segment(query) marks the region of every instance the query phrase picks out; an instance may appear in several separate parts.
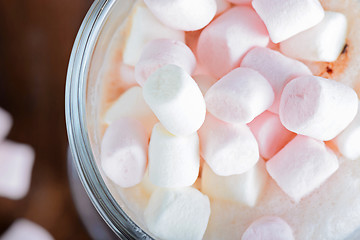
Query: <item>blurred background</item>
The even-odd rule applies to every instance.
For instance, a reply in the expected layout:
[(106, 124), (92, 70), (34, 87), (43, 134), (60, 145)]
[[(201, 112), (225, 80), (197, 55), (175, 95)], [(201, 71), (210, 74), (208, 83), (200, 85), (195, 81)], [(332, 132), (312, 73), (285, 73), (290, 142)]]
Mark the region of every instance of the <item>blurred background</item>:
[(90, 239), (79, 218), (72, 200), (68, 180), (66, 156), (67, 150), (67, 140), (64, 111), (64, 95), (67, 66), (72, 46), (77, 32), (84, 17), (92, 2), (91, 0), (0, 0), (0, 106), (11, 113), (15, 122), (7, 138), (18, 142), (30, 144), (35, 150), (36, 154), (29, 193), (22, 200), (11, 200), (0, 197), (0, 235), (18, 218), (26, 218), (44, 227), (56, 239)]

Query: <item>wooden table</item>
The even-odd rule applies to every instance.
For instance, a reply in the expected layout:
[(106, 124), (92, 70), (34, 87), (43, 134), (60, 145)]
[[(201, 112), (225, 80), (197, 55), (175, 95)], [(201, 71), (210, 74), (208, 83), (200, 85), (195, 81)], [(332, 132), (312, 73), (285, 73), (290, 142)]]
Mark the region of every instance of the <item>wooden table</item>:
[(30, 144), (35, 148), (36, 156), (30, 191), (25, 198), (17, 201), (0, 198), (0, 235), (16, 218), (26, 218), (39, 224), (45, 228), (57, 239), (90, 239), (78, 218), (77, 213), (72, 201), (68, 181), (66, 159), (67, 141), (64, 112), (64, 95), (67, 66), (73, 42), (82, 20), (91, 4), (92, 0), (0, 0), (0, 106), (9, 111), (14, 117), (14, 125), (8, 139)]

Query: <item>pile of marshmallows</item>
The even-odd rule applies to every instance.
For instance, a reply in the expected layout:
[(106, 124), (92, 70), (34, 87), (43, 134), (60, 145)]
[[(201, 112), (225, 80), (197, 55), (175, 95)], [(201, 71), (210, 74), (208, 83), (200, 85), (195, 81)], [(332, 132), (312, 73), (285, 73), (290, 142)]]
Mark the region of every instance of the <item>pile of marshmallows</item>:
[[(103, 137), (101, 149), (102, 169), (111, 180), (123, 188), (132, 187), (142, 181), (147, 167), (149, 181), (157, 187), (150, 199), (144, 215), (148, 229), (160, 239), (201, 239), (206, 229), (210, 214), (210, 202), (208, 196), (254, 206), (269, 174), (278, 185), (294, 202), (298, 202), (317, 188), (339, 168), (337, 156), (324, 142), (332, 140), (337, 146), (340, 153), (350, 159), (359, 158), (360, 118), (357, 95), (353, 89), (336, 81), (314, 76), (303, 63), (292, 58), (316, 61), (335, 61), (344, 49), (347, 27), (346, 17), (340, 13), (324, 11), (318, 0), (233, 0), (229, 1), (201, 0), (144, 0), (146, 6), (139, 4), (134, 10), (131, 29), (124, 50), (124, 64), (135, 67), (135, 78), (139, 86), (134, 86), (121, 95), (105, 114), (104, 121), (109, 125)], [(293, 239), (292, 230), (286, 222), (276, 216), (266, 216), (252, 223), (241, 239), (261, 239), (262, 234), (270, 234), (279, 239)], [(202, 29), (195, 50), (191, 50), (182, 40), (184, 32)], [(191, 187), (198, 178), (201, 167), (201, 192)], [(280, 43), (280, 52), (265, 47)], [(139, 26), (140, 19), (144, 25), (149, 23), (148, 28)]]

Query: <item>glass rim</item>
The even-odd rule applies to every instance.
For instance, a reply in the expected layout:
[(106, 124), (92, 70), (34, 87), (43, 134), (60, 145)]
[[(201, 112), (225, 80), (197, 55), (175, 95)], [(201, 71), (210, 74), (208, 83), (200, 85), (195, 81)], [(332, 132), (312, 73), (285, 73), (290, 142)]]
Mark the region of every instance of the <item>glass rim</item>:
[(99, 0), (94, 2), (88, 11), (81, 25), (76, 37), (72, 50), (69, 62), (66, 81), (65, 98), (65, 116), (69, 145), (73, 158), (75, 167), (82, 183), (93, 205), (103, 219), (119, 238), (124, 239), (153, 239), (135, 223), (130, 218), (119, 205), (113, 197), (106, 185), (97, 167), (91, 146), (87, 128), (86, 113), (87, 80), (92, 57), (95, 47), (103, 25), (112, 7), (117, 0)]

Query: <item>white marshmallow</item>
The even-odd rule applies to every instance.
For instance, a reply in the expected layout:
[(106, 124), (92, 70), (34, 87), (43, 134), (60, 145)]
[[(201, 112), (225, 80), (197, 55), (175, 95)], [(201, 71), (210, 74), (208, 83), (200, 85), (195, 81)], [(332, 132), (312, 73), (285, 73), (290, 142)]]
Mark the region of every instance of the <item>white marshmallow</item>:
[(267, 179), (268, 175), (266, 171), (264, 162), (261, 158), (256, 165), (248, 171), (244, 173), (225, 177), (216, 175), (206, 163), (203, 167), (201, 178), (201, 191), (205, 194), (209, 196), (210, 198), (221, 199), (243, 204), (251, 207), (255, 206), (259, 197), (264, 189)]
[(139, 121), (129, 118), (120, 118), (112, 123), (106, 130), (101, 143), (101, 166), (107, 176), (115, 183), (124, 188), (133, 186), (141, 182), (145, 172), (147, 160), (148, 141), (149, 137), (144, 128)]
[(139, 59), (141, 55), (142, 51), (144, 47), (149, 41), (160, 38), (174, 39), (175, 40), (185, 41), (185, 36), (184, 32), (172, 29), (166, 26), (159, 22), (149, 10), (142, 2), (143, 1), (139, 1), (135, 5), (127, 21), (126, 29), (130, 29), (127, 31), (128, 35), (125, 41), (123, 53), (123, 62), (131, 66), (135, 66)]
[(193, 53), (189, 47), (184, 43), (180, 41), (173, 40), (167, 39), (157, 39), (150, 42), (145, 46), (139, 61), (135, 67), (135, 74), (136, 80), (142, 87), (149, 76), (159, 68), (165, 65), (170, 64), (176, 65), (184, 69), (187, 73), (191, 75), (195, 68), (196, 64), (196, 59)]
[(329, 177), (338, 169), (339, 165), (336, 155), (322, 142), (302, 135), (298, 135), (272, 158), (266, 163), (267, 170), (270, 175), (284, 192), (296, 202), (299, 202), (304, 197), (320, 186)]
[(345, 15), (341, 13), (327, 11), (323, 20), (319, 24), (284, 41), (280, 45), (280, 50), (286, 55), (293, 58), (305, 60), (331, 62), (336, 60), (341, 53), (346, 43), (347, 29), (347, 20)]
[(6, 141), (1, 142), (0, 147), (0, 196), (6, 197), (15, 200), (23, 198), (28, 192), (30, 187), (32, 171), (35, 155), (34, 151), (31, 146), (24, 144), (17, 143), (6, 140)]
[(242, 60), (241, 67), (245, 67), (253, 69), (257, 71), (261, 74), (268, 80), (274, 91), (275, 97), (274, 102), (268, 110), (275, 113), (278, 113), (279, 104), (282, 91), (286, 84), (291, 80), (297, 77), (309, 75), (313, 75), (309, 69), (306, 65), (299, 61), (290, 58), (283, 55), (277, 51), (272, 50), (267, 48), (257, 47), (248, 52)]
[(242, 237), (241, 240), (293, 240), (295, 239), (293, 235), (291, 227), (282, 219), (278, 217), (274, 216), (265, 216), (255, 221), (247, 228)]
[(19, 240), (23, 239), (30, 240), (54, 240), (54, 239), (50, 234), (49, 232), (39, 225), (31, 221), (24, 219), (17, 219), (10, 227), (0, 238), (2, 240)]
[(289, 131), (282, 125), (278, 115), (274, 114), (270, 112), (266, 111), (253, 120), (249, 125), (250, 128), (258, 142), (260, 155), (265, 159), (269, 159), (273, 156), (287, 144), (291, 140), (297, 135)]
[(249, 68), (236, 68), (215, 83), (206, 93), (205, 98), (207, 110), (216, 117), (224, 121), (232, 123), (249, 123), (257, 116), (269, 108), (273, 103), (274, 97), (274, 93), (272, 88), (268, 81), (258, 72)]
[(193, 78), (199, 87), (203, 95), (205, 96), (205, 95), (208, 90), (217, 80), (217, 79), (209, 75), (194, 75)]
[(360, 158), (360, 149), (359, 145), (360, 141), (360, 108), (358, 108), (358, 111), (356, 116), (349, 126), (334, 139), (333, 141), (336, 145), (340, 153), (347, 158), (351, 160), (355, 160)]
[(149, 177), (151, 182), (155, 185), (162, 187), (180, 187), (191, 186), (196, 180), (198, 176), (200, 164), (199, 143), (199, 138), (196, 132), (187, 136), (175, 136), (170, 133), (159, 123), (154, 126), (149, 145)]
[(205, 122), (199, 131), (201, 155), (215, 174), (222, 176), (228, 176), (236, 174), (241, 174), (251, 169), (259, 160), (259, 156), (258, 145), (254, 136), (247, 125), (243, 124), (231, 124), (223, 122), (209, 114), (207, 114)]
[(204, 27), (212, 20), (215, 15), (217, 6), (215, 0), (199, 0), (195, 1), (191, 0), (165, 0), (167, 1), (159, 0), (143, 0), (153, 14), (164, 24), (174, 29), (186, 31), (193, 31), (198, 30)]
[(149, 230), (160, 239), (175, 240), (201, 240), (206, 230), (210, 214), (210, 202), (207, 196), (202, 194), (200, 191), (190, 187), (185, 188), (171, 189), (162, 188), (158, 189), (153, 193), (145, 210), (144, 214), (145, 222)]
[(317, 0), (286, 0), (286, 2), (275, 0), (253, 0), (252, 3), (253, 7), (265, 24), (269, 33), (272, 42), (277, 43), (281, 42), (293, 36), (318, 24), (324, 17), (324, 11), (319, 1)]
[(6, 137), (10, 131), (10, 130), (12, 126), (13, 121), (11, 116), (8, 112), (1, 108), (0, 109), (0, 141), (1, 141), (6, 138)]
[(191, 76), (178, 66), (172, 65), (165, 65), (152, 74), (146, 82), (143, 88), (143, 93), (145, 101), (150, 107), (164, 127), (170, 132), (175, 135), (188, 135), (193, 133), (198, 130), (204, 121), (206, 112), (206, 105), (202, 94), (199, 88)]
[(218, 15), (222, 13), (231, 7), (230, 3), (226, 0), (215, 0), (217, 6), (216, 15)]
[(145, 128), (148, 134), (150, 135), (152, 129), (156, 122), (158, 122), (156, 117), (145, 101), (143, 97), (142, 88), (138, 86), (136, 86), (129, 89), (120, 96), (111, 106), (106, 112), (104, 116), (104, 123), (110, 124), (118, 119), (125, 117), (132, 118), (136, 119), (136, 120), (140, 121)]
[(266, 47), (269, 41), (269, 37), (264, 24), (253, 9), (247, 6), (237, 6), (230, 9), (217, 18), (212, 22), (201, 32), (197, 47), (197, 56), (200, 64), (203, 64), (207, 69), (211, 75), (219, 79), (236, 67), (238, 67), (243, 56), (252, 48), (256, 46)]
[(283, 91), (280, 102), (279, 111), (280, 119), (283, 125), (289, 130), (298, 134), (309, 136), (317, 139), (326, 141), (334, 138), (349, 125), (356, 115), (358, 107), (358, 98), (356, 92), (351, 88), (343, 84), (336, 81), (314, 76), (305, 76), (294, 79), (286, 85)]

